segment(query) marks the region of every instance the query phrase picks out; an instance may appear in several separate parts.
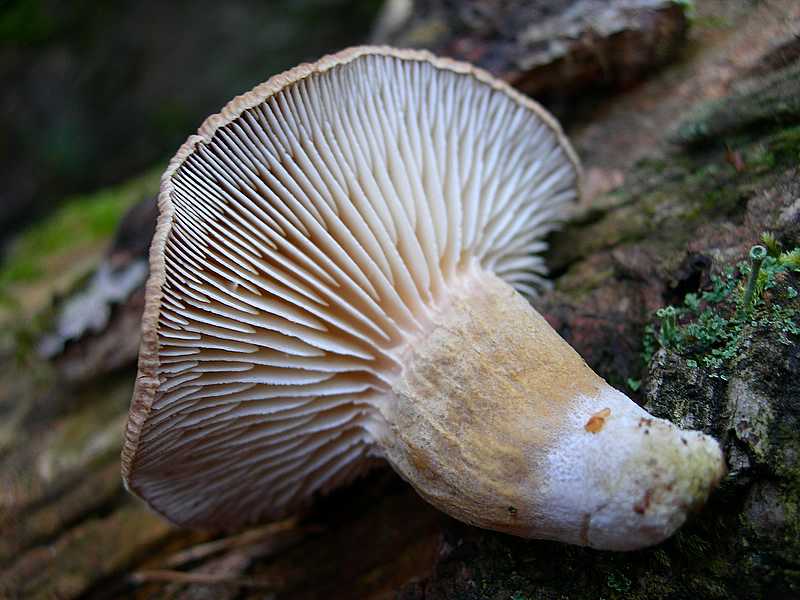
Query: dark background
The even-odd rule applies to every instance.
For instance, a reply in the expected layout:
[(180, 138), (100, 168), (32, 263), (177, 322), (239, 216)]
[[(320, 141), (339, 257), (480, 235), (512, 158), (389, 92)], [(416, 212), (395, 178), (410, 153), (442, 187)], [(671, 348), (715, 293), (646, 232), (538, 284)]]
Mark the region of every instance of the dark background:
[(150, 0), (99, 2), (87, 0), (0, 0), (0, 182), (0, 249), (17, 229), (49, 211), (66, 196), (124, 180), (168, 158), (189, 134), (193, 133), (206, 116), (218, 111), (232, 96), (245, 92), (273, 74), (336, 49), (366, 40), (382, 2), (378, 0), (225, 0), (160, 1)]

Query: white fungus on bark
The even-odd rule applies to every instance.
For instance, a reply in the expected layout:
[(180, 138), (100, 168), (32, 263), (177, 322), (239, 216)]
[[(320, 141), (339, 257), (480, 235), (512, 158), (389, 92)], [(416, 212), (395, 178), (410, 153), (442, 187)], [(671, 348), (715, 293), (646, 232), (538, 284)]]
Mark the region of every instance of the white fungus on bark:
[(607, 548), (634, 548), (660, 541), (684, 521), (688, 508), (702, 502), (724, 469), (719, 448), (709, 437), (684, 432), (649, 415), (598, 377), (517, 292), (533, 295), (544, 286), (543, 239), (561, 221), (578, 192), (579, 162), (555, 121), (535, 103), (477, 68), (417, 51), (359, 46), (295, 68), (235, 99), (183, 145), (162, 178), (159, 225), (153, 243), (138, 376), (123, 451), (123, 476), (128, 487), (169, 519), (185, 525), (234, 527), (285, 516), (385, 459), (430, 502), (464, 521), (512, 533)]

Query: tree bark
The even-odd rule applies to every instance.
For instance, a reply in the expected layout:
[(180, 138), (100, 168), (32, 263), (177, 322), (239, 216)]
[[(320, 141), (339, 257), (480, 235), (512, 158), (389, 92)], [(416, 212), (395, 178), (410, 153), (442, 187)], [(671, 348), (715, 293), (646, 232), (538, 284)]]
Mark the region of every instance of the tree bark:
[[(556, 288), (534, 304), (599, 374), (659, 415), (717, 436), (725, 448), (730, 473), (707, 506), (665, 544), (635, 553), (611, 553), (482, 531), (447, 518), (423, 502), (390, 470), (379, 471), (317, 503), (311, 512), (281, 527), (191, 550), (224, 534), (178, 530), (154, 515), (122, 490), (118, 472), (119, 448), (134, 376), (132, 343), (118, 344), (114, 361), (100, 360), (116, 340), (136, 335), (137, 292), (111, 305), (108, 326), (65, 341), (64, 352), (44, 361), (35, 350), (43, 327), (30, 323), (3, 337), (0, 379), (0, 596), (14, 598), (263, 598), (273, 593), (279, 598), (533, 599), (556, 598), (788, 598), (800, 595), (800, 382), (799, 275), (787, 268), (762, 291), (752, 321), (744, 320), (734, 337), (705, 352), (697, 338), (665, 336), (656, 310), (671, 305), (680, 308), (679, 329), (715, 315), (733, 323), (737, 306), (703, 298), (731, 272), (734, 301), (747, 277), (747, 252), (768, 231), (786, 251), (800, 246), (800, 42), (800, 7), (791, 0), (750, 3), (698, 1), (691, 34), (680, 60), (621, 94), (574, 101), (567, 127), (585, 163), (584, 197), (564, 230), (553, 237), (548, 257)], [(701, 302), (696, 313), (687, 308), (691, 293)]]

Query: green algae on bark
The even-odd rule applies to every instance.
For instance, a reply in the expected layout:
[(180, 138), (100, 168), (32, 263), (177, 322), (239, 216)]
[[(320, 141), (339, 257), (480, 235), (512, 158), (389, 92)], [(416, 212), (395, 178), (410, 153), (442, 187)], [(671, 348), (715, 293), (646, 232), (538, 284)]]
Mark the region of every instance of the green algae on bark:
[(63, 253), (77, 254), (80, 249), (102, 249), (111, 237), (124, 212), (144, 197), (155, 195), (162, 168), (158, 167), (151, 170), (141, 176), (119, 185), (106, 188), (97, 192), (67, 199), (59, 209), (42, 221), (30, 226), (14, 239), (4, 257), (0, 269), (0, 302), (12, 302), (10, 286), (34, 282), (43, 278), (52, 277), (51, 265), (60, 259)]
[(753, 83), (747, 82), (733, 95), (701, 106), (678, 126), (672, 136), (674, 141), (687, 144), (699, 144), (708, 143), (722, 136), (726, 136), (754, 127), (796, 124), (800, 116), (800, 64), (790, 64)]

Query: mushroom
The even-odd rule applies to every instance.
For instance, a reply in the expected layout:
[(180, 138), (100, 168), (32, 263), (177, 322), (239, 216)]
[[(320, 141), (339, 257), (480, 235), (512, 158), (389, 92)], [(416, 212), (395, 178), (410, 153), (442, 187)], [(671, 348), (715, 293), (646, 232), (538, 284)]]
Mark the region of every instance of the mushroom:
[(123, 481), (158, 512), (180, 525), (232, 528), (288, 515), (385, 460), (430, 503), (466, 523), (526, 537), (550, 539), (607, 549), (633, 549), (660, 542), (684, 522), (688, 510), (702, 503), (725, 470), (717, 441), (655, 418), (597, 376), (520, 293), (533, 295), (544, 285), (543, 236), (557, 225), (578, 193), (579, 161), (555, 120), (534, 102), (478, 68), (418, 51), (359, 46), (299, 66), (234, 99), (181, 147), (162, 178), (159, 224), (153, 241), (139, 367), (122, 454)]

